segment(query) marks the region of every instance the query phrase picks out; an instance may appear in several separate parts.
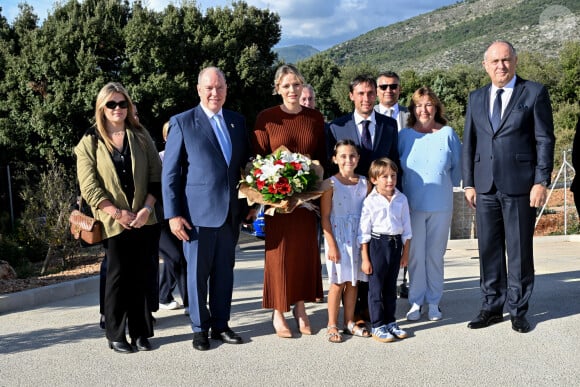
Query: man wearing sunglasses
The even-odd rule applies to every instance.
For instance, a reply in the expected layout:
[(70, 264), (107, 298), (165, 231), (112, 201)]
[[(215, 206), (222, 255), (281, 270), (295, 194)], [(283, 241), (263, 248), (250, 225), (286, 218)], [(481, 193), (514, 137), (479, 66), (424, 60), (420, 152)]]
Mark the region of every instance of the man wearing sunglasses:
[(401, 90), (400, 79), (396, 73), (391, 71), (380, 73), (377, 79), (377, 94), (379, 102), (375, 107), (375, 111), (379, 113), (393, 118), (397, 120), (397, 125), (399, 131), (406, 126), (409, 113), (408, 109), (404, 106), (400, 106), (398, 102)]

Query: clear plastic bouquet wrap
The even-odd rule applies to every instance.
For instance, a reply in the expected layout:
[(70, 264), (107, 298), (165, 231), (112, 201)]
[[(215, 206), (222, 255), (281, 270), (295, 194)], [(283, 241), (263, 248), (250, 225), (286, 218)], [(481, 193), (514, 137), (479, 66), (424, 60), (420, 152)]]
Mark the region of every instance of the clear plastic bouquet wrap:
[(290, 152), (286, 147), (280, 147), (271, 154), (264, 157), (259, 155), (247, 165), (240, 182), (240, 197), (246, 197), (250, 204), (257, 203), (269, 206), (264, 213), (272, 215), (276, 212), (289, 213), (299, 206), (305, 207), (311, 210), (318, 211), (317, 206), (310, 202), (320, 197), (326, 189), (331, 188), (323, 182), (323, 168), (319, 162), (299, 153)]

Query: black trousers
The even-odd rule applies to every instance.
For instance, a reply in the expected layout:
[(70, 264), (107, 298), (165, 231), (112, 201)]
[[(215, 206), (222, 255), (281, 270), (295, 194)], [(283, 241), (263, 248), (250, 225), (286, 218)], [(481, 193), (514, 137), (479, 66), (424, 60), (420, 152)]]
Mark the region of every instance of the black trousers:
[(372, 273), (369, 277), (369, 282), (368, 301), (371, 327), (376, 328), (396, 321), (395, 317), (397, 294), (396, 290), (397, 284), (397, 279), (400, 267), (402, 247), (402, 241), (400, 236), (381, 235), (377, 237), (374, 233), (369, 244), (369, 254), (372, 267)]
[[(158, 310), (159, 298), (159, 287), (160, 287), (158, 275), (159, 271), (159, 257), (157, 252), (158, 248), (152, 247), (152, 254), (150, 263), (151, 267), (149, 271), (150, 275), (148, 282), (147, 296), (147, 300), (150, 311), (154, 312)], [(100, 275), (99, 302), (101, 316), (105, 314), (105, 310), (104, 306), (105, 302), (106, 277), (108, 261), (106, 253), (103, 260), (101, 263), (99, 275)], [(153, 226), (156, 230), (157, 234), (161, 233), (158, 224)], [(158, 239), (156, 236), (154, 240)]]
[(536, 209), (529, 206), (529, 194), (521, 195), (508, 195), (496, 190), (489, 193), (477, 195), (476, 219), (477, 225), (480, 260), (480, 285), (482, 296), (482, 309), (495, 313), (502, 313), (505, 305), (511, 316), (523, 317), (528, 309), (528, 302), (531, 296), (534, 284), (533, 238)]
[(147, 301), (149, 285), (154, 274), (152, 262), (153, 251), (157, 255), (158, 226), (145, 226), (139, 229), (126, 230), (116, 236), (106, 239), (103, 243), (107, 258), (107, 267), (105, 293), (104, 308), (106, 323), (106, 337), (112, 341), (124, 341), (126, 324), (131, 338), (153, 337), (153, 326), (150, 318), (151, 310)]
[(176, 287), (177, 287), (182, 298), (183, 304), (186, 308), (189, 305), (187, 287), (187, 263), (183, 251), (183, 243), (176, 237), (171, 232), (168, 224), (164, 224), (161, 228), (161, 233), (159, 241), (159, 254), (164, 260), (163, 268), (160, 273), (159, 282), (159, 301), (165, 304), (170, 303), (174, 299), (172, 294)]

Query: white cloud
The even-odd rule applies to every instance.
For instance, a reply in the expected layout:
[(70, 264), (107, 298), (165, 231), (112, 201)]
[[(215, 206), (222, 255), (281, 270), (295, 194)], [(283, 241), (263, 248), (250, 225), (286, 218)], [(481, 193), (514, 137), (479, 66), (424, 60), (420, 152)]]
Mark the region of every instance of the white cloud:
[[(285, 46), (299, 44), (308, 44), (320, 49), (325, 49), (365, 33), (376, 28), (389, 25), (443, 6), (454, 4), (458, 0), (417, 0), (410, 2), (406, 0), (328, 0), (324, 1), (310, 0), (245, 0), (249, 5), (263, 9), (267, 9), (280, 15), (282, 31), (282, 39), (278, 46)], [(33, 8), (42, 21), (49, 11), (53, 10), (52, 2), (44, 0), (26, 0)], [(11, 22), (18, 13), (17, 4), (23, 0), (2, 0), (2, 14)], [(179, 5), (181, 0), (144, 0), (143, 5), (151, 9), (162, 11), (169, 4)], [(209, 7), (224, 6), (231, 6), (234, 0), (199, 0), (195, 3), (204, 11)]]
[(309, 44), (321, 49), (325, 49), (331, 46), (360, 35), (379, 27), (386, 26), (434, 9), (457, 2), (457, 0), (431, 0), (415, 1), (409, 4), (408, 0), (337, 0), (325, 1), (299, 0), (247, 0), (248, 4), (261, 8), (267, 8), (279, 14), (281, 19), (282, 35), (282, 40), (279, 45), (283, 46), (295, 44)]

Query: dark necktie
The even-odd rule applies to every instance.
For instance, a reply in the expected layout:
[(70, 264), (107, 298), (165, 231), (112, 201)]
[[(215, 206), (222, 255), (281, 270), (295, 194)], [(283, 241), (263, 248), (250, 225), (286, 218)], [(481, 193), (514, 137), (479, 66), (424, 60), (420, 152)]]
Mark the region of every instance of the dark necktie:
[(370, 122), (369, 120), (365, 120), (361, 122), (363, 127), (361, 142), (362, 148), (368, 150), (372, 150), (372, 142), (369, 128)]
[(492, 114), (491, 121), (492, 128), (494, 132), (498, 130), (501, 120), (502, 103), (501, 96), (504, 91), (503, 89), (498, 89), (496, 93), (496, 97), (494, 102)]

